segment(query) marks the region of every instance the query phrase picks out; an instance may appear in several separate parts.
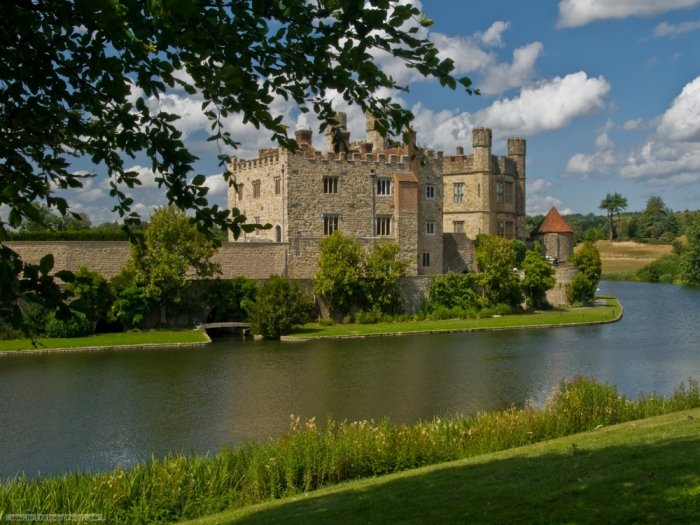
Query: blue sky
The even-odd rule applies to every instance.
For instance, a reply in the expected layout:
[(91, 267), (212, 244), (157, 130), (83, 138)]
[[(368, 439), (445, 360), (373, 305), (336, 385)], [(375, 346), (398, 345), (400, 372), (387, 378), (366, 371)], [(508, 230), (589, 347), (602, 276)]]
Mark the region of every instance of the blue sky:
[[(597, 207), (607, 192), (618, 192), (627, 197), (630, 211), (642, 211), (649, 196), (659, 195), (672, 210), (700, 209), (700, 0), (574, 0), (548, 1), (497, 0), (489, 2), (454, 0), (406, 0), (420, 7), (435, 23), (422, 34), (435, 42), (442, 56), (454, 59), (458, 76), (469, 76), (483, 95), (471, 96), (441, 88), (436, 82), (423, 80), (387, 56), (377, 56), (377, 61), (400, 81), (410, 86), (410, 92), (393, 94), (415, 113), (419, 144), (453, 155), (457, 145), (471, 152), (471, 129), (477, 125), (493, 128), (494, 153), (504, 153), (507, 136), (519, 136), (527, 139), (528, 214), (540, 214), (555, 206), (563, 213), (604, 213)], [(207, 123), (199, 112), (201, 99), (176, 92), (153, 103), (182, 115), (180, 125), (190, 146), (202, 160), (197, 168), (208, 175), (213, 202), (225, 203), (225, 187), (215, 162), (216, 151), (202, 139)], [(70, 197), (74, 210), (86, 212), (97, 223), (112, 219), (105, 181), (97, 177)], [(235, 116), (227, 123), (242, 147), (236, 154), (240, 158), (256, 158), (258, 148), (270, 146), (269, 134), (245, 127)], [(154, 205), (163, 203), (145, 163), (134, 167), (144, 173), (145, 187), (134, 193), (138, 211), (147, 216)], [(272, 110), (284, 115), (291, 128), (312, 127), (317, 145), (322, 146), (316, 122), (278, 100)], [(348, 113), (348, 124), (353, 138), (364, 138), (364, 118), (357, 107), (337, 106)]]

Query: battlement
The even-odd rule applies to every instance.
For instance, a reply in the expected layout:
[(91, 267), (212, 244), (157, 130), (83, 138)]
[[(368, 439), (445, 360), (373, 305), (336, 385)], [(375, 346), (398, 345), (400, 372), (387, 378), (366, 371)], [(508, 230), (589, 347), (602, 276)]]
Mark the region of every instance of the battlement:
[[(292, 155), (282, 148), (269, 148), (264, 150), (265, 154), (259, 158), (247, 160), (231, 157), (228, 167), (231, 172), (235, 173), (269, 167), (277, 167), (286, 161), (287, 155), (302, 158), (311, 163), (322, 162), (346, 162), (375, 163), (393, 165), (398, 169), (404, 169), (412, 162), (411, 155), (398, 153), (401, 149), (388, 150), (398, 152), (396, 153), (388, 153), (384, 151), (376, 153), (357, 151), (343, 152), (339, 153), (314, 151), (310, 153), (306, 148), (302, 148)], [(425, 150), (422, 156), (423, 161), (434, 163), (443, 162), (443, 151)]]
[(526, 155), (526, 140), (522, 138), (518, 137), (513, 137), (508, 139), (507, 143), (508, 147), (508, 156), (521, 155)]

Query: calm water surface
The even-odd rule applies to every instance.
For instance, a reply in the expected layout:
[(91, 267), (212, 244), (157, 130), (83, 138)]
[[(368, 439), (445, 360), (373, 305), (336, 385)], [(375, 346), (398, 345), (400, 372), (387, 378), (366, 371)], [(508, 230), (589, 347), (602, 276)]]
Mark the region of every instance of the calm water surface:
[(654, 392), (668, 394), (689, 377), (700, 378), (700, 344), (697, 337), (700, 306), (700, 289), (638, 283), (602, 282), (601, 292), (615, 295), (622, 300), (626, 312), (620, 323), (587, 327), (435, 335), (301, 343), (255, 342), (232, 337), (204, 349), (102, 352), (0, 358), (0, 479), (24, 472), (30, 476), (84, 469), (105, 470), (173, 452), (204, 453), (278, 435), (288, 428), (290, 415), (353, 420), (388, 417), (395, 422), (412, 422), (441, 415), (499, 409), (530, 400), (543, 401), (560, 380), (581, 374), (614, 384), (626, 395)]

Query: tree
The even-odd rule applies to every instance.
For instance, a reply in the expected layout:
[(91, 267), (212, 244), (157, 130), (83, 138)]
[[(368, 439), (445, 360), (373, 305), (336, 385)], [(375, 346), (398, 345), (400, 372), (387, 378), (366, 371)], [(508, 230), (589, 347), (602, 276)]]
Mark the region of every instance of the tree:
[[(601, 201), (599, 208), (607, 211), (607, 214), (609, 226), (609, 240), (612, 242), (615, 236), (619, 241), (620, 234), (619, 230), (620, 218), (620, 212), (628, 206), (627, 199), (618, 193), (611, 194), (607, 193), (605, 198)], [(614, 220), (615, 216), (617, 216), (617, 221), (618, 225), (616, 228)]]
[(445, 274), (432, 277), (429, 286), (429, 294), (428, 305), (431, 311), (437, 307), (442, 307), (450, 309), (458, 307), (464, 310), (473, 309), (478, 309), (480, 306), (480, 298), (475, 289), (477, 282), (477, 274), (473, 273), (460, 274), (451, 272)]
[(521, 287), (526, 298), (527, 304), (530, 308), (541, 308), (547, 305), (546, 292), (555, 286), (554, 270), (544, 257), (536, 250), (527, 250), (523, 263), (524, 277), (521, 282)]
[(294, 327), (313, 320), (316, 310), (313, 300), (308, 293), (304, 292), (297, 282), (280, 276), (271, 276), (258, 290), (255, 302), (251, 310), (251, 329), (253, 333), (269, 338), (278, 339), (283, 335), (289, 334)]
[[(107, 175), (116, 211), (129, 225), (139, 221), (128, 192), (140, 184), (139, 174), (127, 164), (140, 155), (147, 155), (158, 184), (175, 207), (191, 210), (192, 219), (203, 232), (216, 228), (230, 229), (235, 237), (254, 228), (239, 212), (208, 204), (204, 174), (194, 174), (196, 158), (186, 147), (176, 126), (179, 115), (166, 111), (154, 100), (176, 90), (203, 97), (202, 112), (211, 123), (209, 140), (218, 142), (222, 167), (238, 144), (225, 124), (225, 117), (240, 115), (244, 121), (270, 131), (272, 140), (292, 150), (296, 145), (272, 102), (277, 98), (291, 101), (303, 112), (313, 111), (319, 116), (322, 128), (329, 124), (340, 137), (332, 106), (333, 94), (374, 114), (380, 133), (401, 133), (412, 120), (412, 113), (382, 94), (404, 88), (374, 61), (379, 54), (394, 56), (408, 67), (453, 89), (459, 84), (470, 94), (475, 93), (468, 78), (455, 79), (453, 59), (440, 59), (434, 43), (420, 36), (420, 29), (433, 23), (416, 8), (396, 0), (361, 0), (308, 2), (304, 0), (257, 1), (191, 0), (102, 0), (66, 2), (62, 0), (0, 2), (0, 41), (3, 51), (0, 81), (0, 204), (8, 210), (7, 223), (0, 221), (0, 242), (6, 237), (6, 225), (16, 228), (38, 217), (32, 203), (41, 202), (65, 215), (70, 205), (56, 190), (81, 187), (87, 177)], [(25, 277), (38, 271), (36, 266), (26, 266), (14, 252), (3, 246), (0, 263), (12, 280), (1, 300), (3, 309), (19, 309), (21, 289), (31, 288), (42, 294), (51, 283), (39, 284)], [(75, 158), (90, 159), (95, 169), (88, 173), (76, 170), (71, 163)], [(59, 292), (52, 290), (45, 299), (55, 298)]]
[(95, 326), (95, 330), (98, 331), (104, 326), (114, 320), (111, 314), (111, 309), (115, 299), (113, 291), (106, 279), (99, 274), (91, 271), (84, 267), (80, 267), (75, 273), (75, 280), (67, 285), (67, 289), (76, 298), (71, 303), (71, 308), (75, 309), (83, 313)]
[(365, 258), (364, 265), (364, 276), (362, 280), (366, 305), (371, 310), (376, 310), (386, 313), (394, 313), (401, 304), (402, 300), (398, 287), (398, 280), (403, 277), (408, 266), (408, 262), (399, 258), (400, 246), (394, 242), (377, 243)]
[(646, 207), (641, 214), (637, 217), (633, 228), (634, 232), (634, 237), (639, 240), (658, 239), (667, 239), (669, 243), (675, 238), (679, 230), (677, 219), (673, 213), (664, 203), (661, 197), (653, 196), (648, 199)]
[(32, 206), (35, 210), (36, 214), (33, 218), (29, 218), (20, 225), (19, 231), (44, 231), (48, 230), (57, 231), (72, 231), (89, 229), (91, 226), (91, 220), (84, 214), (77, 214), (71, 213), (63, 215), (54, 212), (44, 204), (40, 203), (33, 203)]
[(476, 257), (479, 273), (479, 281), (483, 295), (491, 305), (506, 304), (513, 306), (520, 304), (522, 296), (517, 276), (512, 272), (516, 265), (516, 251), (511, 241), (502, 237), (481, 235), (478, 239), (476, 251)]
[(686, 228), (686, 242), (682, 249), (681, 256), (681, 279), (684, 284), (696, 286), (700, 286), (700, 216), (697, 216)]
[(320, 254), (318, 262), (318, 269), (313, 279), (313, 292), (322, 297), (333, 315), (338, 316), (346, 315), (355, 307), (361, 304), (364, 294), (362, 281), (363, 275), (363, 251), (358, 241), (342, 234), (337, 230), (319, 243)]
[(143, 320), (144, 313), (154, 306), (160, 307), (162, 324), (166, 322), (168, 307), (177, 310), (185, 306), (192, 280), (208, 278), (219, 272), (219, 266), (210, 261), (217, 249), (212, 240), (199, 231), (195, 227), (183, 212), (172, 206), (158, 209), (152, 214), (150, 222), (144, 231), (143, 242), (132, 245), (132, 256), (124, 271), (127, 283), (118, 290), (119, 298), (115, 304), (116, 314), (128, 324), (137, 324)]
[(595, 294), (602, 272), (602, 265), (599, 251), (593, 242), (587, 241), (572, 255), (569, 262), (579, 268), (580, 272), (573, 278), (567, 290), (569, 300), (573, 303), (579, 303), (590, 302), (595, 298)]

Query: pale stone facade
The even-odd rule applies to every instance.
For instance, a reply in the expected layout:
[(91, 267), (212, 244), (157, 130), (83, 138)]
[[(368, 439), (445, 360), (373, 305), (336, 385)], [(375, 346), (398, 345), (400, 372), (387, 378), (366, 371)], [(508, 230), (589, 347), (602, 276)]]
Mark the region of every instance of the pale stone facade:
[(262, 149), (255, 160), (231, 159), (229, 166), (238, 186), (229, 189), (229, 207), (236, 208), (251, 222), (272, 225), (270, 229), (242, 235), (237, 241), (247, 243), (261, 242), (288, 244), (286, 275), (295, 278), (310, 278), (315, 273), (319, 242), (336, 229), (357, 239), (366, 247), (386, 239), (399, 243), (401, 257), (409, 261), (408, 275), (437, 275), (449, 270), (462, 272), (473, 269), (473, 240), (480, 233), (525, 239), (525, 140), (508, 139), (508, 157), (496, 157), (491, 154), (491, 130), (480, 128), (473, 130), (474, 154), (465, 156), (460, 148), (456, 156), (443, 158), (441, 152), (417, 151), (414, 135), (410, 143), (399, 148), (389, 148), (386, 141), (374, 128), (374, 117), (367, 116), (367, 140), (350, 142), (345, 115), (340, 113), (335, 116), (346, 152), (339, 153), (330, 131), (326, 133), (326, 152), (314, 151), (311, 130), (298, 130), (295, 135), (300, 151), (291, 153), (281, 148)]
[(508, 156), (494, 156), (491, 152), (492, 144), (491, 129), (477, 128), (473, 130), (473, 154), (464, 156), (462, 147), (457, 148), (456, 155), (443, 157), (443, 183), (445, 197), (443, 219), (443, 228), (444, 232), (463, 233), (473, 240), (479, 234), (496, 235), (523, 240), (527, 238), (525, 208), (525, 165), (526, 143), (524, 139), (516, 138), (508, 138)]

